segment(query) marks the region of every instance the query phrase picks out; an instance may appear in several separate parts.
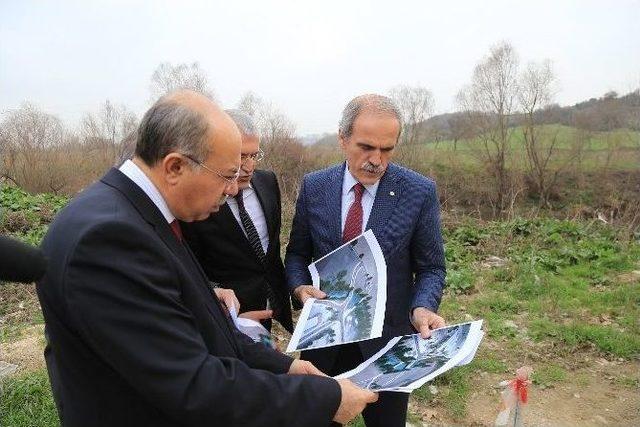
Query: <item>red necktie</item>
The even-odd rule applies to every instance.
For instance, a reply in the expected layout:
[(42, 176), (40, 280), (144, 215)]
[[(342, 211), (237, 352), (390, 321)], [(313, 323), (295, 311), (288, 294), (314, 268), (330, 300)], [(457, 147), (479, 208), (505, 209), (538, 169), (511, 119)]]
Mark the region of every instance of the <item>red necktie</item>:
[(183, 237), (180, 225), (176, 219), (174, 219), (170, 224), (172, 231), (180, 243), (182, 243), (183, 239)]
[(348, 211), (343, 232), (343, 243), (346, 243), (362, 233), (363, 220), (362, 196), (364, 191), (364, 186), (360, 183), (356, 183), (353, 188), (355, 194), (355, 198)]

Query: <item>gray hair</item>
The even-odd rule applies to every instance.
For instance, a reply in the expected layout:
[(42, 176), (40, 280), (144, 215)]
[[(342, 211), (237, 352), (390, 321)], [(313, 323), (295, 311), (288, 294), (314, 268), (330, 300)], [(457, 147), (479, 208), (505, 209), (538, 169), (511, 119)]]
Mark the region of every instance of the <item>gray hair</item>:
[(200, 162), (204, 162), (211, 152), (205, 140), (210, 131), (209, 123), (203, 115), (169, 98), (170, 94), (160, 98), (145, 114), (138, 128), (135, 151), (135, 155), (141, 158), (148, 166), (153, 166), (171, 152), (177, 152), (190, 157)]
[(388, 114), (394, 116), (398, 121), (400, 128), (398, 135), (398, 139), (401, 133), (403, 123), (402, 114), (391, 98), (382, 95), (374, 94), (365, 94), (353, 98), (346, 106), (343, 111), (339, 124), (339, 135), (343, 138), (348, 138), (352, 135), (354, 123), (359, 114), (366, 110), (382, 114)]
[(236, 125), (242, 135), (251, 136), (259, 136), (257, 129), (251, 116), (239, 110), (235, 109), (229, 109), (224, 111), (229, 115)]

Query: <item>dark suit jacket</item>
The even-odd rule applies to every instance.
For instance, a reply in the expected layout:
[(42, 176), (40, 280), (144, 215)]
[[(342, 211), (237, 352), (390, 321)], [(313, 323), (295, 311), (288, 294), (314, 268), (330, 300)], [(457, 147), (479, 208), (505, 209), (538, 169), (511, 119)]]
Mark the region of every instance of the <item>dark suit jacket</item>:
[(255, 170), (251, 183), (256, 193), (265, 215), (269, 238), (269, 244), (266, 255), (267, 261), (264, 266), (251, 247), (247, 238), (227, 203), (219, 211), (203, 221), (183, 224), (183, 232), (186, 239), (210, 280), (220, 283), (222, 287), (233, 289), (241, 304), (241, 311), (261, 310), (265, 308), (266, 298), (265, 287), (270, 284), (283, 308), (282, 313), (275, 317), (289, 332), (293, 331), (289, 294), (280, 253), (281, 205), (279, 188), (275, 174), (270, 171)]
[[(382, 338), (360, 342), (359, 346), (365, 358), (370, 357), (393, 337), (415, 332), (410, 322), (410, 313), (413, 308), (421, 306), (436, 312), (440, 302), (445, 279), (445, 262), (439, 215), (439, 203), (433, 181), (413, 171), (390, 163), (380, 182), (368, 222), (363, 231), (371, 229), (379, 242), (387, 264), (387, 290), (386, 311)], [(305, 175), (299, 194), (285, 261), (287, 280), (291, 290), (302, 284), (312, 284), (307, 265), (342, 245), (341, 215), (342, 189), (345, 163)], [(319, 369), (329, 370), (333, 364), (337, 346), (325, 349), (308, 351), (306, 355)]]
[(112, 169), (106, 176), (75, 198), (56, 218), (43, 241), (42, 249), (49, 259), (49, 271), (36, 286), (44, 315), (49, 343), (45, 355), (55, 398), (64, 426), (238, 426), (327, 425), (339, 405), (340, 389), (334, 380), (317, 377), (281, 375), (290, 368), (290, 358), (253, 342), (233, 328), (208, 287), (206, 278), (187, 246), (178, 242), (161, 213), (141, 189), (118, 170)]

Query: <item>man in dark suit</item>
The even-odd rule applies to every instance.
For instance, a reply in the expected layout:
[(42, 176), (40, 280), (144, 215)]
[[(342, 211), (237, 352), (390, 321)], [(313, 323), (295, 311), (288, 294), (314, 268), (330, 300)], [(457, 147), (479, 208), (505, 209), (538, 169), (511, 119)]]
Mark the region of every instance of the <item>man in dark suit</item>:
[[(434, 182), (418, 173), (389, 163), (401, 132), (401, 115), (391, 100), (381, 95), (363, 95), (352, 100), (345, 108), (339, 127), (339, 141), (346, 158), (345, 163), (306, 175), (301, 186), (285, 260), (285, 265), (288, 283), (295, 296), (303, 303), (308, 297), (324, 298), (326, 294), (312, 287), (307, 265), (370, 228), (379, 242), (387, 264), (387, 289), (386, 312), (382, 338), (327, 348), (302, 352), (302, 358), (311, 361), (323, 371), (335, 375), (353, 368), (384, 346), (392, 337), (419, 332), (425, 337), (430, 336), (430, 330), (445, 325), (444, 320), (436, 314), (445, 281), (445, 264), (439, 217), (439, 205)], [(368, 406), (363, 413), (367, 426), (404, 426), (409, 394), (382, 392), (378, 403)]]
[[(63, 426), (235, 426), (325, 425), (332, 419), (350, 419), (376, 396), (352, 385), (321, 376), (311, 363), (291, 359), (249, 339), (233, 328), (217, 298), (212, 298), (205, 274), (182, 239), (177, 219), (185, 221), (202, 220), (217, 210), (227, 197), (236, 193), (240, 154), (240, 134), (231, 119), (206, 97), (187, 90), (164, 96), (145, 114), (139, 127), (135, 156), (78, 195), (54, 220), (41, 246), (51, 267), (37, 286), (46, 324), (47, 345), (45, 356), (56, 403)], [(218, 289), (215, 293), (229, 304), (233, 299)]]
[(210, 280), (234, 290), (244, 313), (240, 315), (262, 321), (270, 330), (272, 315), (289, 333), (293, 332), (289, 292), (285, 279), (284, 268), (280, 255), (281, 204), (279, 186), (275, 175), (272, 171), (256, 170), (256, 165), (263, 159), (258, 132), (250, 116), (236, 110), (226, 110), (240, 131), (242, 139), (240, 175), (238, 179), (238, 193), (206, 220), (184, 224), (183, 230), (185, 238)]

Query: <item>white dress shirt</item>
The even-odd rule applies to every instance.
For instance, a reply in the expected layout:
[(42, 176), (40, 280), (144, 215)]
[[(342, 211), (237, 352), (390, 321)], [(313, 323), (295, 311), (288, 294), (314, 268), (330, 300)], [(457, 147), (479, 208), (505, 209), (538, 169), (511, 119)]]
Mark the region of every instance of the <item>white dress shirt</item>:
[[(348, 164), (345, 166), (345, 170), (343, 180), (341, 211), (341, 229), (343, 233), (349, 209), (355, 198), (355, 194), (353, 187), (358, 182), (349, 171)], [(379, 179), (376, 183), (368, 185), (364, 185), (365, 190), (362, 196), (363, 220), (362, 224), (363, 228), (362, 233), (366, 227), (372, 208), (379, 184)]]
[(166, 202), (160, 193), (157, 188), (144, 172), (133, 162), (130, 160), (126, 160), (119, 168), (119, 170), (141, 188), (144, 192), (152, 201), (160, 211), (169, 224), (175, 220), (175, 216), (171, 212)]
[[(266, 254), (268, 248), (269, 242), (268, 230), (265, 215), (256, 193), (254, 189), (250, 185), (248, 188), (241, 190), (245, 208), (251, 219), (258, 233), (263, 250)], [(228, 197), (227, 202), (236, 220), (245, 234), (245, 237), (247, 234), (242, 225), (237, 201), (232, 197)]]

